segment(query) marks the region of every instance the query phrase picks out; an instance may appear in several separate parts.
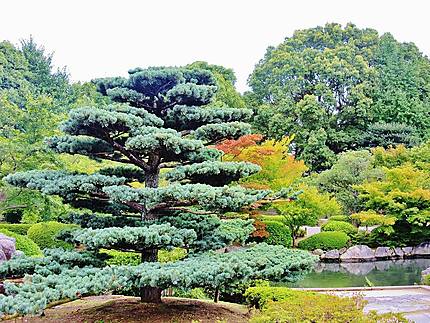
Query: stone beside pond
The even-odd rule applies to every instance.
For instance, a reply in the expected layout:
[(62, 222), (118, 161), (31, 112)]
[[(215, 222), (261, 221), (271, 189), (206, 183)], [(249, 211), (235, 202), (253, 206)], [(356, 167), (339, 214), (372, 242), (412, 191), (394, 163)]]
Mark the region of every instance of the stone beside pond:
[(373, 249), (365, 245), (358, 245), (346, 248), (331, 250), (325, 252), (319, 249), (313, 251), (314, 254), (319, 256), (321, 261), (328, 262), (366, 262), (370, 261), (383, 260), (407, 258), (411, 258), (430, 257), (430, 242), (426, 242), (414, 247), (398, 247), (394, 248), (386, 247), (380, 247)]

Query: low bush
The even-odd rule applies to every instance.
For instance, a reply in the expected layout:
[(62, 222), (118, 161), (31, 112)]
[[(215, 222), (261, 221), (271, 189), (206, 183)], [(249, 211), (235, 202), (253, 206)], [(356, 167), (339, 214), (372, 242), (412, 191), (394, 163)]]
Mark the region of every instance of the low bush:
[(53, 221), (43, 222), (32, 225), (29, 229), (27, 233), (28, 237), (36, 243), (42, 250), (46, 248), (57, 248), (72, 249), (73, 245), (64, 241), (60, 240), (56, 238), (59, 233), (64, 230), (71, 229), (76, 229), (80, 227), (73, 224), (66, 224)]
[(38, 245), (33, 241), (26, 236), (15, 233), (6, 229), (0, 229), (0, 233), (2, 233), (10, 237), (15, 238), (16, 242), (16, 249), (21, 251), (27, 256), (32, 256), (34, 257), (43, 256), (42, 252)]
[(175, 297), (187, 298), (194, 299), (210, 299), (210, 298), (205, 292), (203, 288), (195, 288), (187, 290), (181, 289), (176, 289), (175, 287), (173, 295)]
[[(105, 260), (108, 265), (139, 265), (141, 262), (141, 257), (140, 253), (134, 252), (128, 252), (113, 250), (101, 249), (100, 252), (109, 256), (109, 259)], [(187, 253), (185, 249), (179, 248), (175, 248), (171, 250), (159, 250), (158, 255), (158, 261), (163, 263), (175, 261), (179, 260), (185, 257)]]
[(264, 308), (268, 302), (273, 301), (281, 301), (293, 297), (303, 292), (290, 289), (291, 288), (281, 287), (258, 286), (256, 287), (251, 287), (246, 290), (244, 294), (245, 301), (248, 306), (254, 307), (258, 309)]
[(330, 217), (329, 216), (329, 221), (338, 221), (349, 222), (351, 221), (350, 217), (343, 215), (334, 215)]
[(288, 227), (286, 227), (283, 223), (275, 221), (263, 221), (266, 225), (266, 229), (269, 233), (269, 237), (265, 240), (266, 243), (274, 245), (282, 245), (287, 247), (291, 247), (292, 243), (292, 240), (291, 233)]
[(350, 239), (347, 234), (343, 232), (331, 231), (323, 232), (311, 236), (299, 242), (298, 245), (299, 248), (307, 250), (312, 250), (319, 249), (326, 250), (339, 249), (345, 247)]
[(430, 285), (430, 275), (425, 275), (422, 279), (422, 283), (425, 285)]
[(358, 230), (355, 226), (350, 223), (341, 221), (333, 221), (331, 220), (321, 226), (321, 230), (324, 231), (338, 231), (343, 232), (350, 236), (358, 232)]
[(356, 322), (364, 322), (368, 323), (375, 322), (409, 322), (400, 314), (388, 313), (380, 315), (373, 311), (369, 313), (364, 313), (363, 311), (366, 301), (359, 297), (348, 298), (325, 294), (321, 294), (306, 292), (295, 292), (293, 297), (286, 292), (289, 296), (279, 301), (269, 301), (263, 309), (252, 316), (250, 322), (254, 323), (283, 322), (299, 323), (300, 322), (328, 322), (333, 323)]
[(34, 224), (25, 224), (5, 223), (1, 223), (0, 225), (0, 229), (5, 229), (18, 234), (23, 235), (27, 235), (28, 229)]

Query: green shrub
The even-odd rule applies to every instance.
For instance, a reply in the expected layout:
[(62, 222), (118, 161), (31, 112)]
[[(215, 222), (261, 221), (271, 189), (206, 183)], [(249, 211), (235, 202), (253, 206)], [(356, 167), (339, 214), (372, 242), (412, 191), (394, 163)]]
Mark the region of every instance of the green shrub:
[(263, 221), (266, 225), (266, 229), (269, 233), (270, 235), (265, 241), (266, 243), (274, 245), (282, 245), (287, 247), (291, 247), (292, 243), (292, 240), (291, 233), (288, 227), (286, 227), (283, 223), (275, 221)]
[(345, 247), (350, 239), (347, 234), (343, 232), (331, 231), (323, 232), (311, 236), (303, 240), (298, 243), (298, 247), (302, 249), (309, 250), (321, 249), (324, 250), (339, 249)]
[(265, 307), (269, 301), (279, 301), (294, 297), (303, 292), (299, 291), (290, 289), (291, 288), (281, 287), (258, 286), (256, 287), (251, 287), (246, 290), (244, 294), (245, 302), (250, 306), (255, 308), (260, 309)]
[(430, 285), (430, 275), (425, 275), (422, 279), (422, 283), (425, 285)]
[(355, 226), (350, 223), (341, 221), (331, 221), (331, 220), (321, 226), (321, 230), (324, 231), (338, 231), (343, 232), (350, 236), (358, 232), (358, 230)]
[[(134, 252), (128, 252), (113, 250), (101, 249), (100, 252), (111, 257), (105, 262), (109, 265), (139, 265), (141, 262), (141, 257), (140, 253)], [(159, 250), (158, 255), (158, 261), (163, 263), (168, 262), (176, 261), (181, 259), (185, 257), (187, 253), (185, 249), (179, 248), (175, 248), (171, 250)]]
[(36, 257), (39, 256), (43, 256), (41, 250), (37, 244), (26, 236), (18, 234), (14, 232), (4, 229), (0, 229), (0, 233), (2, 233), (10, 237), (15, 238), (16, 242), (16, 249), (21, 251), (27, 256), (32, 256)]
[(29, 229), (27, 233), (28, 237), (34, 241), (42, 250), (46, 248), (56, 248), (73, 249), (73, 244), (60, 240), (55, 238), (62, 230), (79, 228), (79, 226), (71, 224), (65, 224), (53, 221), (48, 222), (43, 222), (32, 225)]
[(269, 301), (263, 309), (252, 316), (250, 322), (254, 323), (283, 322), (299, 323), (300, 322), (328, 322), (333, 323), (356, 322), (368, 323), (375, 322), (409, 322), (400, 314), (388, 313), (380, 315), (373, 311), (369, 313), (364, 313), (363, 311), (366, 301), (359, 297), (340, 297), (332, 295), (307, 292), (295, 292), (294, 297), (288, 296), (284, 299), (279, 301)]
[(330, 217), (329, 216), (329, 221), (338, 221), (349, 222), (351, 221), (350, 217), (343, 215), (334, 215)]
[(0, 229), (5, 229), (18, 234), (23, 235), (27, 235), (28, 229), (33, 225), (31, 224), (17, 224), (5, 223), (1, 223), (0, 225)]
[(176, 297), (186, 298), (195, 299), (210, 299), (210, 298), (205, 292), (203, 288), (195, 288), (187, 290), (181, 289), (176, 289), (175, 287), (173, 296)]
[(106, 264), (111, 265), (133, 265), (131, 266), (139, 265), (141, 262), (141, 256), (139, 253), (133, 252), (126, 252), (114, 250), (101, 249), (100, 252), (109, 256), (110, 256), (110, 258), (106, 260)]

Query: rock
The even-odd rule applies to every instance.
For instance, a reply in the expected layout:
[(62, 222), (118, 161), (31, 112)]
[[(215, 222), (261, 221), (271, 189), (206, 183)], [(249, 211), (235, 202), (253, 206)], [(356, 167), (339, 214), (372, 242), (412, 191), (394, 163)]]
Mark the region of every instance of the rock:
[(394, 253), (393, 249), (392, 249), (388, 247), (378, 247), (375, 251), (375, 257), (378, 259), (389, 259), (393, 257)]
[(340, 254), (338, 250), (336, 249), (328, 251), (324, 254), (324, 258), (322, 258), (326, 261), (338, 261), (340, 256)]
[(367, 246), (365, 245), (357, 245), (349, 248), (346, 252), (341, 255), (340, 256), (340, 261), (345, 262), (351, 262), (370, 261), (375, 260), (375, 255), (373, 250)]
[(4, 253), (8, 261), (15, 253), (16, 251), (15, 243), (15, 240), (3, 239), (0, 238), (0, 247)]
[(312, 255), (313, 254), (317, 256), (320, 256), (324, 254), (324, 251), (321, 249), (316, 249), (312, 251)]
[(2, 252), (4, 251), (0, 249), (0, 263), (5, 261), (8, 260), (4, 252)]
[(403, 258), (405, 254), (405, 253), (402, 248), (397, 247), (393, 249), (394, 251), (394, 256), (401, 258)]
[(417, 256), (430, 256), (430, 242), (424, 242), (426, 243), (422, 243), (414, 248), (413, 249), (412, 255)]
[(340, 249), (339, 248), (339, 253), (342, 254), (346, 252), (348, 250), (346, 249), (348, 248), (344, 247)]
[(415, 248), (409, 247), (405, 247), (401, 248), (404, 254), (403, 256), (405, 257), (409, 257), (413, 255), (414, 249)]

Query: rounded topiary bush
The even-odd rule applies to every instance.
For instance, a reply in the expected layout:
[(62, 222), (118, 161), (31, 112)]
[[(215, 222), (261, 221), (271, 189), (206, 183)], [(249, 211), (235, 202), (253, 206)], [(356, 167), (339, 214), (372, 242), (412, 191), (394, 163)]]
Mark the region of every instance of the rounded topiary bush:
[(27, 235), (28, 229), (33, 225), (31, 224), (24, 224), (6, 223), (1, 223), (0, 225), (0, 229), (5, 229), (18, 234), (23, 235)]
[(57, 248), (72, 249), (74, 245), (61, 240), (55, 238), (63, 230), (70, 229), (79, 228), (79, 226), (70, 224), (66, 224), (53, 221), (37, 223), (31, 226), (27, 233), (28, 237), (36, 243), (42, 250), (46, 248)]
[(263, 221), (266, 225), (266, 229), (269, 233), (270, 234), (268, 238), (266, 238), (265, 242), (269, 244), (276, 245), (282, 245), (287, 247), (291, 247), (292, 243), (292, 239), (290, 230), (283, 224), (281, 222), (275, 221)]
[(338, 221), (349, 222), (351, 221), (350, 217), (349, 217), (345, 215), (335, 215), (330, 217), (329, 216), (329, 221)]
[(321, 230), (324, 231), (338, 231), (346, 233), (347, 235), (351, 235), (356, 233), (359, 231), (358, 230), (355, 226), (350, 223), (342, 221), (328, 221), (327, 223), (321, 226)]
[(343, 232), (333, 231), (328, 231), (326, 232), (322, 232), (311, 236), (303, 240), (298, 243), (298, 247), (302, 249), (308, 250), (312, 250), (319, 249), (326, 250), (339, 249), (345, 247), (350, 239), (347, 234)]
[(5, 235), (15, 239), (16, 243), (16, 249), (21, 251), (27, 256), (41, 256), (43, 255), (40, 248), (39, 247), (36, 243), (26, 236), (18, 234), (14, 232), (4, 229), (0, 229), (0, 233), (2, 233)]

